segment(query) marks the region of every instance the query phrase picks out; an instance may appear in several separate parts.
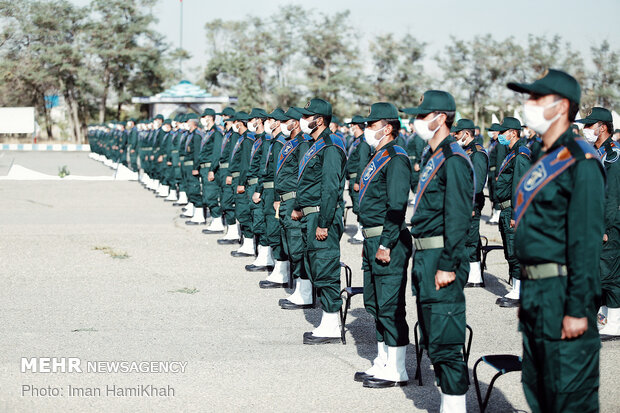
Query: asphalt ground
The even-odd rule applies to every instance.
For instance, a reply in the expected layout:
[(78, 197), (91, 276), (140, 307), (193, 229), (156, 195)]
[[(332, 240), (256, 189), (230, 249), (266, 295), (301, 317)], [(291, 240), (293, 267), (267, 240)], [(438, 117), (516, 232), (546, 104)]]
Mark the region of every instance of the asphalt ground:
[[(229, 256), (234, 247), (217, 245), (218, 236), (201, 234), (202, 227), (185, 226), (180, 209), (162, 201), (134, 181), (0, 181), (0, 335), (0, 412), (16, 412), (267, 411), (439, 411), (440, 396), (427, 355), (422, 356), (423, 387), (414, 382), (416, 359), (413, 344), (408, 347), (407, 361), (410, 384), (404, 388), (367, 389), (353, 380), (354, 372), (368, 368), (376, 352), (373, 319), (364, 311), (362, 296), (354, 296), (347, 323), (347, 344), (303, 346), (302, 335), (319, 324), (321, 309), (290, 311), (280, 309), (277, 302), (288, 294), (283, 290), (260, 290), (257, 284), (267, 273), (249, 273), (243, 268), (253, 260)], [(500, 308), (493, 302), (507, 291), (507, 266), (500, 250), (489, 253), (485, 289), (467, 289), (467, 321), (474, 331), (469, 368), (484, 354), (521, 354), (521, 340), (517, 328), (517, 310)], [(184, 373), (133, 372), (127, 373), (64, 372), (48, 373), (21, 372), (22, 357), (79, 357), (82, 369), (91, 361), (186, 361)], [(7, 174), (12, 163), (52, 175), (65, 164), (74, 175), (113, 176), (113, 171), (82, 153), (0, 152), (0, 176)], [(604, 343), (601, 355), (601, 412), (620, 412), (620, 392), (616, 370), (620, 360), (620, 342)], [(519, 373), (509, 373), (497, 380), (487, 412), (529, 411), (521, 386)], [(361, 246), (346, 242), (354, 230), (355, 217), (351, 216), (341, 242), (342, 258), (353, 270), (353, 285), (362, 285)], [(167, 389), (168, 396), (142, 395), (117, 395), (109, 390), (142, 385)], [(498, 228), (483, 221), (481, 232), (493, 243), (500, 243)], [(408, 293), (407, 304), (411, 341), (416, 317), (414, 298)], [(483, 391), (496, 371), (482, 364), (478, 369)], [(478, 412), (473, 380), (467, 396), (468, 411)]]

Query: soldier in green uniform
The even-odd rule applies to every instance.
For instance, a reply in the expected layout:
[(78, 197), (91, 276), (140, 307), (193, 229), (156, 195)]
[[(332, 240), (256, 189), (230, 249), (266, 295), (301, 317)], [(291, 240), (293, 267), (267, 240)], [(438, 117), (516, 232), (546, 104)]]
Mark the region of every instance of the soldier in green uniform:
[(273, 137), (269, 142), (269, 146), (264, 148), (263, 152), (267, 152), (261, 175), (259, 179), (259, 186), (262, 190), (260, 195), (263, 205), (263, 211), (265, 223), (265, 238), (269, 246), (274, 262), (274, 268), (265, 281), (277, 280), (282, 284), (288, 284), (289, 280), (289, 260), (283, 247), (278, 213), (277, 215), (274, 205), (275, 200), (275, 175), (278, 158), (281, 150), (287, 142), (281, 131), (281, 125), (287, 120), (282, 109), (277, 108), (270, 114), (265, 122), (265, 132)]
[(332, 112), (332, 105), (325, 100), (314, 98), (305, 107), (299, 109), (302, 115), (300, 122), (301, 130), (314, 138), (314, 143), (301, 160), (295, 203), (291, 216), (295, 220), (302, 220), (302, 231), (305, 241), (305, 262), (307, 270), (323, 309), (321, 324), (311, 332), (305, 332), (303, 340), (304, 344), (338, 343), (341, 337), (339, 311), (342, 304), (340, 296), (340, 241), (343, 231), (343, 194), (345, 181), (346, 151), (344, 143), (337, 135), (331, 134), (328, 126), (331, 122)]
[(182, 206), (184, 210), (191, 208), (193, 208), (193, 205), (189, 204), (187, 196), (187, 182), (185, 173), (186, 169), (184, 165), (186, 153), (186, 148), (185, 144), (189, 132), (188, 131), (187, 114), (182, 114), (179, 123), (180, 134), (179, 141), (179, 154), (178, 181), (179, 179), (178, 188), (179, 192), (178, 201), (172, 205), (175, 206)]
[(225, 121), (225, 132), (220, 151), (220, 162), (219, 166), (221, 194), (220, 202), (226, 224), (226, 233), (224, 237), (218, 240), (218, 244), (224, 245), (229, 244), (239, 244), (241, 236), (235, 213), (235, 195), (231, 177), (230, 182), (228, 179), (231, 155), (232, 151), (240, 137), (240, 136), (233, 128), (235, 112), (233, 108), (227, 107), (219, 115), (223, 117)]
[(484, 187), (487, 179), (489, 164), (488, 154), (482, 145), (476, 141), (474, 123), (468, 119), (462, 118), (451, 129), (457, 141), (469, 156), (475, 172), (475, 199), (474, 208), (471, 225), (466, 243), (466, 248), (468, 252), (470, 267), (468, 281), (465, 287), (482, 287), (481, 256), (480, 227), (480, 222), (481, 212), (485, 204)]
[(132, 117), (127, 123), (128, 138), (127, 145), (128, 152), (129, 158), (129, 167), (133, 172), (138, 172), (137, 157), (138, 131), (136, 127), (136, 121)]
[(441, 412), (466, 412), (465, 394), (468, 388), (468, 370), (462, 354), (466, 325), (466, 307), (463, 289), (469, 273), (469, 260), (465, 246), (472, 218), (474, 191), (473, 169), (469, 157), (450, 135), (456, 109), (454, 98), (445, 91), (430, 90), (425, 92), (418, 107), (403, 109), (405, 113), (417, 116), (414, 125), (416, 133), (430, 145), (421, 159), (422, 168), (414, 202), (411, 232), (414, 238), (415, 250), (412, 271), (412, 289), (417, 298), (418, 315), (421, 332), (421, 344), (427, 351), (433, 365), (437, 382), (441, 390)]
[(221, 221), (222, 212), (219, 204), (220, 190), (218, 173), (220, 157), (220, 150), (223, 137), (215, 123), (216, 113), (212, 108), (206, 108), (201, 115), (201, 122), (204, 128), (204, 135), (201, 142), (201, 146), (199, 158), (199, 168), (202, 184), (203, 207), (208, 208), (211, 216), (216, 225), (208, 227), (209, 231), (206, 233), (211, 233), (213, 229), (219, 229), (218, 232), (223, 232), (224, 227)]
[(600, 107), (594, 107), (589, 115), (584, 119), (576, 121), (586, 124), (583, 130), (585, 139), (596, 148), (605, 168), (606, 174), (606, 183), (604, 217), (605, 229), (600, 264), (600, 269), (602, 296), (602, 302), (599, 320), (599, 332), (603, 341), (618, 338), (620, 334), (620, 160), (620, 147), (612, 140), (613, 124), (613, 119), (610, 111)]
[(157, 193), (157, 197), (166, 198), (170, 195), (170, 189), (171, 169), (168, 165), (168, 158), (170, 151), (172, 136), (172, 121), (169, 119), (165, 119), (162, 125), (162, 130), (164, 134), (161, 141), (160, 148), (157, 154), (157, 161), (160, 166), (160, 185)]
[(530, 94), (523, 108), (524, 122), (542, 136), (542, 150), (532, 156), (536, 162), (523, 178), (514, 197), (515, 225), (515, 253), (522, 266), (523, 276), (519, 316), (523, 342), (522, 382), (526, 398), (533, 412), (597, 412), (599, 408), (598, 392), (600, 340), (596, 325), (596, 317), (600, 294), (599, 262), (604, 231), (604, 173), (602, 164), (593, 148), (573, 133), (570, 126), (579, 109), (581, 91), (578, 82), (571, 76), (561, 71), (550, 69), (544, 76), (531, 84), (509, 83), (508, 87), (514, 91)]
[(521, 270), (514, 252), (514, 224), (512, 199), (520, 180), (531, 165), (531, 152), (527, 146), (526, 139), (520, 138), (521, 125), (518, 119), (511, 117), (505, 117), (499, 129), (498, 143), (507, 147), (508, 151), (504, 160), (497, 171), (495, 195), (501, 209), (499, 227), (502, 238), (505, 258), (509, 266), (509, 275), (512, 280), (512, 288), (510, 292), (495, 302), (501, 307), (515, 307), (519, 306), (520, 278)]
[(406, 369), (406, 348), (409, 343), (409, 329), (406, 321), (405, 300), (408, 262), (411, 256), (412, 245), (411, 238), (405, 224), (405, 215), (407, 207), (410, 182), (403, 178), (411, 175), (411, 165), (406, 151), (395, 143), (400, 129), (399, 111), (392, 103), (380, 102), (372, 105), (368, 117), (363, 119), (367, 124), (364, 133), (364, 140), (376, 152), (362, 172), (359, 181), (359, 216), (363, 229), (364, 240), (362, 268), (364, 272), (364, 306), (375, 320), (378, 354), (369, 370), (355, 374), (354, 379), (363, 382), (365, 387), (381, 388), (405, 385), (409, 381)]
[(197, 114), (190, 114), (187, 116), (188, 132), (184, 145), (184, 152), (183, 171), (185, 178), (189, 209), (188, 207), (182, 216), (193, 218), (185, 222), (188, 225), (193, 225), (195, 222), (200, 223), (204, 223), (204, 214), (202, 202), (200, 177), (199, 172), (199, 163), (200, 147), (203, 135), (202, 131), (198, 128), (199, 124), (199, 120)]
[(241, 247), (235, 251), (231, 251), (231, 255), (235, 257), (250, 257), (255, 255), (254, 236), (252, 230), (252, 218), (250, 210), (250, 200), (247, 194), (247, 178), (250, 160), (250, 156), (254, 142), (254, 134), (248, 131), (247, 125), (250, 119), (246, 112), (240, 111), (235, 114), (233, 122), (233, 130), (240, 135), (231, 153), (230, 163), (227, 180), (232, 186), (235, 196), (235, 215), (239, 223), (241, 232), (243, 236), (243, 241)]
[[(292, 107), (285, 114), (287, 120), (281, 123), (281, 132), (286, 137), (286, 142), (278, 157), (275, 175), (275, 183), (276, 201), (273, 206), (278, 212), (284, 249), (290, 261), (290, 271), (294, 284), (294, 290), (292, 294), (279, 302), (282, 309), (302, 309), (312, 307), (313, 303), (312, 285), (304, 264), (305, 243), (302, 235), (301, 224), (300, 220), (293, 220), (291, 216), (295, 202), (299, 172), (299, 165), (310, 145), (312, 138), (308, 135), (302, 134), (300, 124), (301, 114), (296, 108)], [(264, 288), (283, 287), (285, 279), (270, 279), (260, 285)]]
[[(347, 174), (349, 195), (352, 202), (352, 211), (358, 218), (359, 214), (359, 180), (360, 174), (366, 166), (370, 158), (371, 147), (364, 141), (364, 131), (365, 125), (364, 118), (360, 116), (354, 116), (349, 124), (354, 137), (352, 142), (348, 149)], [(354, 244), (362, 244), (364, 239), (362, 232), (362, 227), (360, 222), (358, 222), (357, 231), (347, 242)]]
[(180, 141), (179, 114), (172, 120), (171, 125), (172, 129), (170, 133), (170, 138), (167, 149), (167, 155), (166, 164), (168, 169), (169, 195), (163, 200), (166, 202), (174, 202), (178, 201), (178, 183), (180, 175), (179, 169), (179, 145)]
[(411, 132), (405, 148), (409, 156), (412, 165), (411, 184), (411, 189), (414, 193), (418, 184), (421, 167), (420, 164), (423, 152), (427, 144), (424, 140), (419, 137), (415, 131), (414, 124), (415, 118), (411, 118), (409, 121), (409, 125)]
[(488, 149), (489, 157), (489, 178), (488, 182), (489, 194), (489, 198), (492, 204), (491, 215), (487, 222), (492, 225), (499, 224), (499, 218), (501, 210), (495, 196), (496, 176), (498, 168), (505, 157), (506, 153), (506, 147), (498, 142), (499, 129), (500, 125), (499, 123), (492, 123), (487, 132), (489, 139), (489, 145)]

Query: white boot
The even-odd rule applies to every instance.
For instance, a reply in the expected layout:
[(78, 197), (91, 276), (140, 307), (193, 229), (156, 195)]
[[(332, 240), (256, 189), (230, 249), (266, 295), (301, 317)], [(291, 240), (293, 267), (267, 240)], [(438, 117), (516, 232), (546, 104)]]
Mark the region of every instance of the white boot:
[(195, 208), (193, 204), (194, 203), (188, 203), (184, 209), (184, 212), (180, 215), (183, 217), (187, 218), (191, 218), (194, 216)]
[(608, 307), (606, 306), (601, 306), (597, 315), (597, 327), (599, 331), (603, 328), (604, 328), (607, 323), (608, 311)]
[(287, 298), (287, 300), (295, 304), (300, 305), (310, 305), (313, 303), (312, 288), (312, 282), (308, 279), (301, 279), (299, 278), (295, 280), (295, 289), (292, 295)]
[(256, 260), (250, 265), (257, 267), (274, 267), (274, 261), (272, 255), (272, 250), (270, 246), (264, 246), (258, 245), (258, 254)]
[(480, 262), (470, 262), (470, 268), (468, 280), (467, 282), (473, 284), (477, 285), (482, 284), (482, 279), (481, 266)]
[(243, 242), (239, 249), (236, 250), (236, 253), (243, 254), (250, 256), (254, 256), (255, 254), (254, 237), (244, 237)]
[(364, 239), (362, 231), (362, 227), (361, 224), (358, 223), (358, 229), (356, 233), (352, 238), (354, 239), (352, 240), (358, 241), (363, 243)]
[(223, 238), (223, 240), (239, 240), (241, 237), (239, 229), (239, 223), (237, 222), (233, 225), (228, 225), (227, 228), (226, 234)]
[(207, 221), (206, 220), (204, 216), (204, 208), (200, 207), (196, 208), (194, 208), (194, 213), (190, 222), (197, 224), (203, 224)]
[(389, 381), (399, 385), (404, 385), (409, 380), (406, 368), (406, 346), (399, 346), (397, 347), (387, 346), (387, 359), (385, 365), (376, 369), (373, 379)]
[(339, 338), (341, 337), (340, 320), (340, 316), (339, 312), (330, 313), (323, 311), (320, 325), (311, 332), (314, 337), (322, 337)]
[(620, 336), (620, 308), (608, 308), (607, 321), (606, 325), (599, 331), (600, 335), (616, 336)]
[(448, 395), (441, 392), (441, 402), (440, 413), (467, 413), (466, 406), (466, 395)]
[(290, 269), (289, 265), (289, 261), (276, 261), (274, 267), (273, 271), (269, 274), (266, 280), (274, 283), (283, 284), (288, 284), (289, 280), (289, 273)]
[(188, 202), (188, 200), (186, 192), (182, 191), (181, 191), (179, 195), (178, 203), (181, 204), (187, 204)]
[(493, 209), (492, 215), (489, 220), (488, 223), (491, 224), (498, 224), (501, 211)]
[(513, 278), (513, 283), (512, 290), (507, 294), (503, 297), (514, 300), (519, 300), (520, 298), (520, 280), (516, 279)]
[(170, 188), (167, 198), (165, 198), (165, 201), (177, 201), (178, 199), (177, 194), (177, 190), (171, 189)]
[(163, 185), (159, 188), (161, 188), (161, 190), (159, 194), (157, 194), (161, 197), (166, 198), (170, 195), (170, 187), (167, 185)]
[(207, 231), (212, 232), (218, 233), (222, 233), (227, 229), (224, 225), (221, 217), (217, 217), (219, 218), (213, 218), (210, 224), (207, 228)]
[(372, 366), (363, 373), (368, 375), (373, 376), (378, 373), (382, 369), (383, 369), (387, 361), (388, 355), (387, 351), (388, 347), (384, 342), (377, 342), (378, 353), (377, 357), (373, 361)]

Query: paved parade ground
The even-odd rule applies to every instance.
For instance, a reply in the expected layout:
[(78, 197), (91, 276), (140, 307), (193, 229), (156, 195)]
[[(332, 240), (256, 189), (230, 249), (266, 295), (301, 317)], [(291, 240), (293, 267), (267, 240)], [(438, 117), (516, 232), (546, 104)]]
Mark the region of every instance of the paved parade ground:
[[(243, 267), (253, 259), (230, 257), (231, 246), (217, 245), (218, 235), (202, 235), (203, 226), (189, 227), (179, 215), (182, 210), (157, 198), (137, 182), (109, 180), (114, 171), (88, 158), (88, 153), (0, 152), (0, 179), (17, 166), (55, 177), (64, 165), (74, 177), (90, 177), (94, 180), (0, 180), (0, 275), (3, 287), (0, 293), (0, 412), (179, 411), (407, 411), (439, 411), (440, 395), (426, 354), (422, 361), (423, 387), (414, 382), (416, 359), (413, 343), (408, 348), (409, 385), (403, 388), (367, 389), (353, 379), (354, 372), (367, 369), (376, 352), (373, 319), (364, 311), (362, 296), (354, 296), (347, 323), (347, 344), (303, 346), (302, 335), (320, 322), (320, 309), (286, 311), (279, 308), (278, 299), (286, 297), (283, 289), (261, 290), (257, 284), (267, 273), (247, 273)], [(517, 329), (517, 310), (497, 307), (494, 300), (507, 292), (507, 265), (500, 250), (488, 254), (487, 289), (467, 289), (467, 322), (474, 331), (469, 370), (477, 359), (486, 354), (521, 354), (521, 339)], [(620, 366), (620, 341), (605, 343), (601, 353), (601, 412), (620, 412), (620, 389), (616, 367)], [(487, 412), (529, 411), (521, 386), (519, 373), (509, 373), (497, 381)], [(109, 373), (85, 371), (88, 361), (175, 362), (184, 369), (176, 373), (143, 372)], [(46, 373), (22, 372), (22, 357), (77, 357), (84, 372)], [(342, 260), (352, 268), (354, 284), (361, 286), (361, 246), (348, 244), (349, 235), (342, 236)], [(494, 244), (501, 242), (497, 227), (483, 223), (490, 210), (487, 202), (480, 231)], [(142, 386), (164, 389), (167, 395), (118, 393), (122, 388)], [(411, 341), (416, 320), (415, 299), (408, 293), (407, 308)], [(485, 365), (478, 368), (484, 390), (495, 372)], [(467, 396), (468, 411), (478, 411), (473, 381)], [(350, 216), (348, 232), (354, 231), (355, 218)]]

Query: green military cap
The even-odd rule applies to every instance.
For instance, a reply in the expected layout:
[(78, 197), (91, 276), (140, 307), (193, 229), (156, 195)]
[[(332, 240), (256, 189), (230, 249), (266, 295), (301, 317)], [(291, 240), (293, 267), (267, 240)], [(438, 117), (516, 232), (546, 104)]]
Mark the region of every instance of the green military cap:
[(163, 121), (164, 120), (164, 116), (161, 114), (157, 114), (153, 120), (158, 119), (159, 119)]
[(357, 115), (355, 115), (349, 123), (349, 125), (350, 125), (359, 124), (357, 125), (363, 124), (361, 125), (365, 124), (365, 122), (364, 117)]
[(340, 120), (336, 115), (332, 115), (331, 122), (337, 124), (339, 126), (343, 126), (343, 125), (340, 121)]
[(521, 130), (522, 126), (519, 120), (513, 117), (505, 117), (503, 120), (502, 124), (499, 126), (498, 131), (501, 132), (505, 132), (505, 131), (514, 129), (517, 130)]
[(216, 112), (212, 109), (210, 108), (206, 108), (203, 112), (201, 116), (202, 117), (208, 116), (212, 116), (214, 117), (216, 116)]
[(231, 117), (235, 115), (235, 110), (231, 107), (227, 107), (221, 112), (216, 114), (220, 115), (227, 116)]
[(268, 118), (273, 119), (279, 121), (285, 121), (289, 119), (285, 116), (285, 115), (284, 111), (280, 108), (275, 108), (272, 113), (268, 115)]
[(500, 124), (498, 123), (492, 123), (490, 127), (488, 128), (486, 128), (486, 130), (492, 132), (496, 132), (500, 130)]
[(581, 88), (577, 80), (568, 74), (562, 71), (553, 69), (548, 69), (541, 78), (530, 84), (524, 83), (511, 82), (507, 84), (508, 88), (514, 91), (522, 93), (527, 93), (535, 95), (545, 95), (554, 94), (559, 95), (577, 104), (580, 104)]
[(369, 113), (367, 117), (363, 118), (363, 122), (370, 123), (380, 120), (398, 120), (399, 118), (398, 110), (394, 104), (387, 102), (379, 102), (372, 104)]
[(233, 117), (233, 121), (242, 121), (246, 122), (250, 120), (251, 119), (247, 112), (241, 111), (238, 112), (237, 111)]
[(463, 130), (469, 129), (473, 129), (472, 130), (476, 128), (473, 121), (469, 119), (461, 118), (456, 124), (452, 126), (451, 131), (452, 132), (459, 132)]
[(192, 120), (196, 120), (198, 119), (198, 115), (194, 113), (191, 113), (186, 115), (186, 121)]
[(304, 108), (298, 108), (302, 115), (318, 115), (332, 117), (332, 105), (328, 102), (322, 99), (317, 98), (313, 98), (308, 102)]
[(438, 90), (430, 90), (425, 92), (421, 98), (418, 106), (416, 107), (404, 108), (400, 110), (403, 112), (412, 115), (425, 115), (434, 112), (445, 112), (456, 111), (456, 106), (454, 98), (450, 93)]
[(116, 124), (123, 126), (126, 126), (126, 122), (125, 121), (121, 121)]
[(599, 107), (594, 107), (591, 112), (587, 117), (583, 119), (575, 120), (576, 123), (583, 123), (587, 125), (594, 124), (598, 122), (613, 122), (613, 118), (611, 112), (605, 108)]
[(481, 129), (480, 126), (476, 125), (475, 124), (474, 129)]
[(136, 123), (136, 119), (135, 118), (131, 118), (127, 121), (132, 122), (135, 124)]
[(290, 107), (286, 113), (284, 115), (287, 119), (288, 120), (292, 119), (295, 120), (300, 120), (301, 116), (302, 118), (302, 114), (297, 108), (293, 107)]
[(250, 113), (249, 115), (249, 119), (259, 118), (260, 119), (265, 119), (268, 117), (268, 113), (263, 109), (259, 108), (253, 108)]
[(166, 118), (163, 122), (163, 124), (166, 124), (171, 125), (172, 121), (172, 120), (167, 118), (167, 120)]

